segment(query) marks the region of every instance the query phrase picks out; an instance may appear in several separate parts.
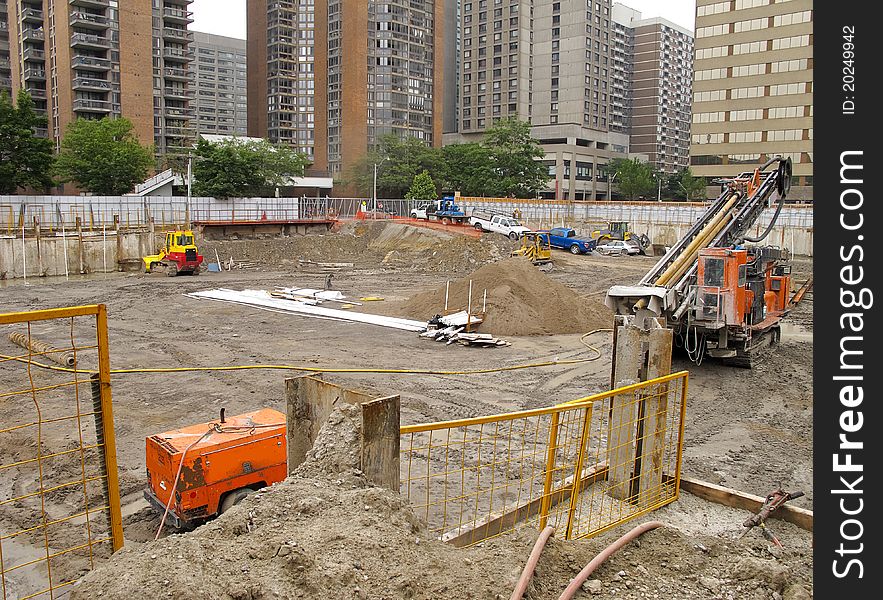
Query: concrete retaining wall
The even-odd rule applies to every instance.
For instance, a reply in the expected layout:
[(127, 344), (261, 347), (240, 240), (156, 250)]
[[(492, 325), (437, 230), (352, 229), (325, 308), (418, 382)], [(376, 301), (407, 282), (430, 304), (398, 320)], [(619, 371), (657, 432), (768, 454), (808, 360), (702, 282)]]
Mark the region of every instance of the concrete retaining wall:
[(106, 272), (140, 268), (141, 257), (156, 251), (153, 236), (146, 231), (136, 232), (120, 232), (118, 236), (114, 231), (78, 234), (74, 231), (63, 234), (44, 235), (23, 239), (9, 236), (0, 237), (0, 279)]

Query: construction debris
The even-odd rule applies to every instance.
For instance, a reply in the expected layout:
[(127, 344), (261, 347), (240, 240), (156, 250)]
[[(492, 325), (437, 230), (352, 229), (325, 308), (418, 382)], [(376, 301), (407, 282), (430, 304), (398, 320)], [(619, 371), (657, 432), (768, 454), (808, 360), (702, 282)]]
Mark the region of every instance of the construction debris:
[(509, 346), (510, 342), (494, 337), (490, 334), (469, 332), (464, 330), (481, 322), (481, 316), (469, 315), (464, 311), (446, 316), (436, 315), (428, 324), (429, 329), (418, 335), (422, 338), (431, 339), (435, 341), (445, 341), (447, 346), (455, 342), (465, 346)]
[(324, 301), (337, 302), (352, 305), (361, 305), (361, 303), (344, 299), (346, 298), (341, 292), (328, 289), (321, 290), (306, 288), (293, 288), (277, 287), (269, 294), (274, 297), (288, 299), (315, 305), (320, 304)]

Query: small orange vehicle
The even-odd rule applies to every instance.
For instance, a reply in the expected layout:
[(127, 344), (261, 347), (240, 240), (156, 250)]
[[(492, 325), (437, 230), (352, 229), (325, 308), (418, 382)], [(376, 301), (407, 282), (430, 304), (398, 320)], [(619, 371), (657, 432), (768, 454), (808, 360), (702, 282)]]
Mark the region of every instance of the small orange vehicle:
[(166, 520), (178, 528), (198, 524), (226, 511), (254, 491), (284, 479), (287, 475), (287, 457), (285, 415), (275, 410), (267, 408), (225, 419), (223, 408), (219, 420), (186, 427), (146, 437), (146, 458), (148, 487), (143, 494), (153, 507), (161, 513), (165, 513), (171, 494), (175, 494)]

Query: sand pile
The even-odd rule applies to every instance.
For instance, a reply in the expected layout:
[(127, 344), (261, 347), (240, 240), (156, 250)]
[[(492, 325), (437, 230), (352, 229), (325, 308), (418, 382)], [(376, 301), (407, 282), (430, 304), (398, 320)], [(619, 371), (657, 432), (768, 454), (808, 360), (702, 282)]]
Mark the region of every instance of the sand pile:
[[(529, 527), (463, 550), (428, 537), (423, 525), (399, 494), (369, 485), (353, 465), (358, 455), (358, 412), (348, 407), (334, 411), (305, 461), (288, 479), (250, 496), (222, 516), (190, 533), (171, 535), (154, 543), (129, 544), (89, 573), (71, 589), (71, 600), (151, 598), (257, 600), (275, 598), (380, 599), (508, 599), (538, 533)], [(807, 598), (812, 585), (812, 555), (796, 545), (776, 559), (765, 550), (767, 544), (758, 534), (739, 541), (697, 533), (686, 535), (673, 527), (653, 530), (606, 562), (593, 574), (592, 593), (629, 600), (648, 598), (739, 598), (743, 600), (768, 600), (772, 597)], [(548, 600), (556, 599), (573, 576), (602, 549), (631, 527), (633, 523), (588, 540), (549, 539), (525, 598)], [(793, 541), (793, 525), (776, 523), (776, 532)], [(699, 511), (694, 506), (682, 517), (693, 524)], [(741, 513), (729, 520), (741, 522)]]
[(346, 223), (336, 232), (270, 239), (207, 241), (200, 244), (200, 252), (214, 263), (216, 249), (222, 262), (232, 257), (237, 261), (254, 263), (256, 268), (271, 270), (283, 266), (287, 269), (298, 268), (301, 261), (326, 262), (351, 262), (358, 267), (384, 267), (413, 270), (460, 273), (468, 272), (483, 264), (507, 256), (517, 245), (502, 235), (484, 234), (481, 238), (417, 227), (402, 223), (380, 221)]
[[(553, 280), (523, 258), (513, 257), (481, 267), (468, 276), (450, 282), (448, 309), (466, 309), (468, 302), (469, 280), (473, 287), (473, 310), (481, 311), (483, 294), (487, 289), (487, 314), (479, 330), (499, 336), (581, 333), (612, 326), (612, 312), (598, 300), (585, 298), (566, 286)], [(400, 306), (404, 316), (426, 320), (443, 311), (445, 298), (445, 284), (414, 296)]]

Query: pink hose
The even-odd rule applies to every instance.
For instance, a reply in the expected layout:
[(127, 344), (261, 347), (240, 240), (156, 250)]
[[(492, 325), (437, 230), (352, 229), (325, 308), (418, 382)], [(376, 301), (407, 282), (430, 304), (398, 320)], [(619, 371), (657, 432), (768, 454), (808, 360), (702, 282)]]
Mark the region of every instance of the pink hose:
[(578, 575), (572, 579), (568, 586), (560, 596), (558, 600), (570, 600), (576, 593), (594, 570), (629, 542), (648, 531), (665, 525), (659, 521), (652, 521), (639, 525), (621, 537), (612, 544), (606, 548), (588, 563)]
[(510, 597), (510, 600), (521, 600), (529, 584), (541, 553), (547, 541), (554, 533), (555, 528), (547, 525), (540, 534), (530, 554), (527, 562), (515, 589)]

